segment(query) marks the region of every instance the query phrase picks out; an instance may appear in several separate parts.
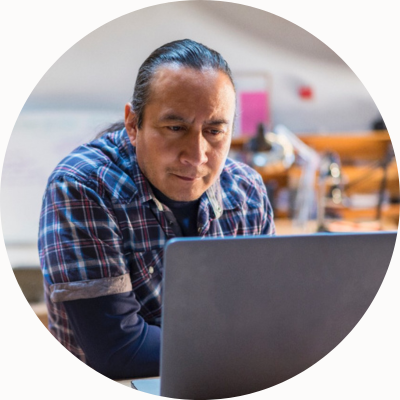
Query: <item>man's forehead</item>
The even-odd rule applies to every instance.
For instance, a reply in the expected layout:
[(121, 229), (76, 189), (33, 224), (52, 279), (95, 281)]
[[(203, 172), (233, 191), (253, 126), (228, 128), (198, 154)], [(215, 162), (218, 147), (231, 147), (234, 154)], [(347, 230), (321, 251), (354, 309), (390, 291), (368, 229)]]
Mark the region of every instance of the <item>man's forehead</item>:
[[(175, 66), (161, 66), (152, 80), (149, 95), (146, 106), (147, 112), (144, 113), (151, 116), (152, 120), (165, 121), (179, 121), (187, 123), (192, 123), (196, 119), (197, 122), (216, 124), (232, 124), (234, 116), (229, 115), (235, 112), (236, 101), (234, 88), (228, 76), (223, 71), (207, 69), (208, 70), (198, 70), (187, 67), (179, 67)], [(148, 114), (150, 109), (153, 110)]]

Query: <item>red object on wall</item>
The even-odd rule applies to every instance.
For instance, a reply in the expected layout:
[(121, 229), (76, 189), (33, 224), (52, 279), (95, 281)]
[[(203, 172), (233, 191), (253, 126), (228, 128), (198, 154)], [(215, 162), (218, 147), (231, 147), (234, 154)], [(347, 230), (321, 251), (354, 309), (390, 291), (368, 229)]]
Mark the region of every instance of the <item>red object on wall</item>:
[(313, 98), (313, 91), (311, 87), (309, 86), (300, 86), (298, 92), (301, 99), (305, 100), (309, 100)]

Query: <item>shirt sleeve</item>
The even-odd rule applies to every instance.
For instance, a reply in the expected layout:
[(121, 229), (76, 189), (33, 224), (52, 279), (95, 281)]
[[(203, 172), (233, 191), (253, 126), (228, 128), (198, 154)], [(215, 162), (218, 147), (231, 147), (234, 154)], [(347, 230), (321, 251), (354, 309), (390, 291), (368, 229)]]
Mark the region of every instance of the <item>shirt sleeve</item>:
[(39, 239), (39, 253), (44, 277), (49, 288), (51, 301), (56, 302), (98, 297), (113, 294), (128, 292), (132, 290), (131, 282), (124, 255), (122, 235), (116, 217), (113, 212), (111, 202), (101, 197), (97, 191), (88, 185), (72, 178), (63, 178), (50, 183), (44, 197), (40, 220)]
[(69, 301), (64, 303), (65, 308), (77, 341), (85, 353), (87, 364), (100, 373), (112, 379), (122, 379), (159, 376), (160, 342), (160, 327), (147, 324), (138, 313), (140, 306), (132, 292), (94, 298)]
[(83, 351), (88, 365), (109, 378), (118, 379), (151, 376), (158, 375), (159, 363), (160, 327), (147, 324), (139, 314), (140, 305), (133, 292), (129, 270), (124, 254), (122, 234), (111, 202), (95, 182), (82, 182), (72, 177), (64, 176), (50, 183), (45, 193), (40, 220), (39, 239), (39, 252), (43, 273), (50, 296), (50, 304), (62, 303), (75, 339)]

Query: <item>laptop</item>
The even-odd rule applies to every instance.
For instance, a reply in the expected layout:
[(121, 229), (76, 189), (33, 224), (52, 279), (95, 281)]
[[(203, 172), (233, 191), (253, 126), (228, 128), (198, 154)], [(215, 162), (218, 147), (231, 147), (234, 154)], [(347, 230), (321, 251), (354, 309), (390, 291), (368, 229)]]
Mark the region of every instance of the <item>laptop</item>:
[(180, 238), (169, 241), (165, 247), (164, 264), (163, 308), (160, 378), (135, 380), (131, 383), (139, 390), (168, 397), (186, 399), (215, 399), (239, 396), (265, 389), (285, 381), (307, 369), (333, 350), (351, 331), (371, 304), (383, 280), (393, 253), (397, 232), (319, 234), (296, 236), (267, 236), (224, 238)]

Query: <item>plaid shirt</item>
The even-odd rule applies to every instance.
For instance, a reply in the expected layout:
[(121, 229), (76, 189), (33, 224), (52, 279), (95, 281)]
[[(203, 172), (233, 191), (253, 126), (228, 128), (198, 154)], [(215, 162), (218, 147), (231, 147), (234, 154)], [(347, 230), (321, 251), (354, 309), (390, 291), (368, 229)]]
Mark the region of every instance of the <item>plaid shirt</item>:
[[(124, 129), (106, 135), (90, 143), (78, 147), (58, 165), (51, 175), (44, 195), (39, 230), (39, 254), (44, 278), (45, 294), (49, 315), (49, 329), (65, 347), (84, 362), (86, 357), (76, 341), (63, 304), (64, 301), (97, 297), (133, 291), (141, 307), (140, 314), (147, 323), (160, 325), (163, 264), (163, 251), (166, 241), (177, 236), (167, 219), (171, 211), (153, 196), (150, 186), (138, 167), (135, 150)], [(247, 166), (228, 159), (219, 179), (220, 199), (209, 189), (200, 199), (198, 217), (198, 236), (203, 237), (218, 237), (244, 235), (275, 234), (272, 211), (261, 176)]]

